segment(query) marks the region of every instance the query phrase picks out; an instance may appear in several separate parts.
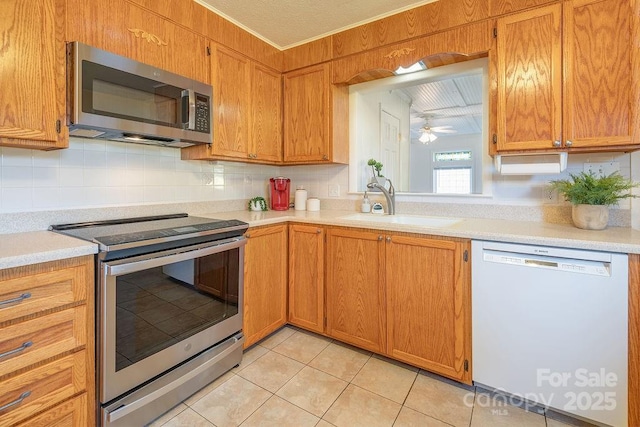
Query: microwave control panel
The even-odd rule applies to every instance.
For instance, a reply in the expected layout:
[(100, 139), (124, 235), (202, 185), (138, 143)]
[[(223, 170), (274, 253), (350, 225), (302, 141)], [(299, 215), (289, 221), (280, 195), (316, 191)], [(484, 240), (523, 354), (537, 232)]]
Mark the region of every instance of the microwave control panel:
[(196, 93), (195, 123), (195, 131), (206, 133), (210, 133), (210, 97)]

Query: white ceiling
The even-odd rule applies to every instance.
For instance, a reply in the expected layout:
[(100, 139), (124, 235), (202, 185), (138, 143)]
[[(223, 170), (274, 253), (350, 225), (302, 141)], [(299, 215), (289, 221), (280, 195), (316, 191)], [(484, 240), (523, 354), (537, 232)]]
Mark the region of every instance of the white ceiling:
[(298, 45), (406, 10), (432, 2), (437, 0), (194, 0), (198, 3), (206, 7), (279, 49), (283, 50)]

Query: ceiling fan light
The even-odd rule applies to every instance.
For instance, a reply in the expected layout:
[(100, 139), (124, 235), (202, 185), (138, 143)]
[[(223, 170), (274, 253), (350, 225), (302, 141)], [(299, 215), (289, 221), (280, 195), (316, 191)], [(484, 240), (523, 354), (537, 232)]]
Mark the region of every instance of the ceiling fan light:
[(427, 68), (423, 61), (419, 61), (415, 63), (406, 68), (405, 68), (401, 66), (397, 68), (394, 72), (395, 75), (398, 75), (412, 73), (417, 71), (421, 71), (427, 69)]
[(432, 132), (428, 131), (425, 130), (419, 138), (418, 140), (424, 144), (435, 141), (438, 137), (434, 134)]

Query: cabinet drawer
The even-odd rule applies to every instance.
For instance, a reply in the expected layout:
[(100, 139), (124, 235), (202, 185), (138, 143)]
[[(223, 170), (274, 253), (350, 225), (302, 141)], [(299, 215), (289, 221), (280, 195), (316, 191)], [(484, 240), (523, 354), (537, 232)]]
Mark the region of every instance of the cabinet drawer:
[(71, 350), (86, 344), (86, 306), (77, 307), (5, 327), (0, 329), (0, 378), (19, 369), (29, 366)]
[(85, 427), (90, 425), (87, 418), (87, 393), (81, 395), (56, 406), (41, 414), (25, 422), (18, 425), (17, 427)]
[(35, 274), (12, 278), (2, 281), (0, 288), (0, 324), (21, 317), (39, 313), (43, 311), (57, 308), (76, 301), (80, 301), (86, 299), (86, 287), (85, 278), (87, 273), (85, 265), (76, 267), (66, 268), (51, 271), (45, 271)]
[(80, 351), (73, 354), (4, 381), (0, 385), (0, 408), (5, 408), (0, 411), (0, 426), (12, 425), (25, 419), (35, 413), (46, 410), (84, 390), (86, 386), (86, 351)]

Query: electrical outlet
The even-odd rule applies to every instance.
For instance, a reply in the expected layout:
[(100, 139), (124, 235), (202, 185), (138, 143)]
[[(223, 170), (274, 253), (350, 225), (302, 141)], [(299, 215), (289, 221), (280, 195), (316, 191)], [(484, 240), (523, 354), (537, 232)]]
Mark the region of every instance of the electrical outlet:
[(549, 186), (544, 186), (542, 190), (543, 194), (543, 203), (546, 204), (557, 204), (558, 202), (558, 195), (557, 191), (553, 189)]
[(591, 172), (597, 177), (607, 176), (615, 172), (620, 172), (620, 162), (606, 162), (604, 163), (584, 163), (584, 172), (588, 173)]
[(337, 184), (329, 184), (328, 189), (328, 196), (331, 197), (340, 197), (340, 186)]

